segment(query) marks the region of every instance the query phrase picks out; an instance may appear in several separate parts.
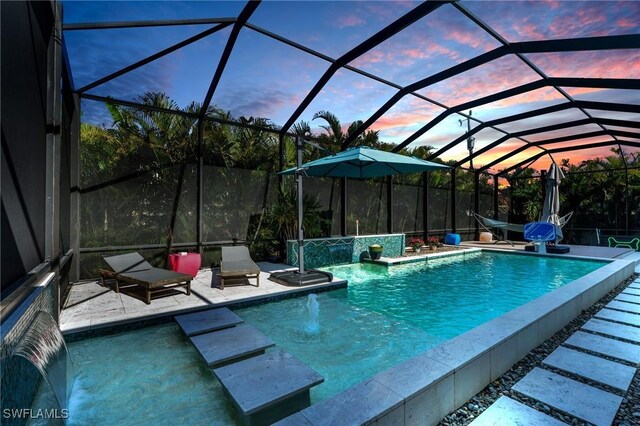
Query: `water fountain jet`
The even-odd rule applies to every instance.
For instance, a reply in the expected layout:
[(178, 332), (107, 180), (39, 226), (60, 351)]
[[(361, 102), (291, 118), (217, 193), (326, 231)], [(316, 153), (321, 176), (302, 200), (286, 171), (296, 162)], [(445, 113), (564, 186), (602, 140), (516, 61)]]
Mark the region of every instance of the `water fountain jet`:
[(308, 317), (307, 322), (304, 328), (307, 333), (313, 334), (317, 334), (320, 330), (319, 321), (319, 311), (320, 307), (317, 298), (317, 294), (309, 294), (307, 303)]

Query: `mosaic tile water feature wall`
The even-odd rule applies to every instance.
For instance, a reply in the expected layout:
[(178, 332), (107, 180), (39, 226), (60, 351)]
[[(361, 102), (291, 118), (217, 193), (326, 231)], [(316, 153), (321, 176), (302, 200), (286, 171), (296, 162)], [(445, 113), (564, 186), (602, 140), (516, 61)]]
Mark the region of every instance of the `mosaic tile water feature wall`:
[[(368, 256), (368, 246), (375, 244), (382, 245), (384, 249), (382, 256), (389, 257), (401, 256), (405, 247), (404, 242), (405, 238), (404, 234), (388, 234), (386, 235), (374, 235), (351, 237), (339, 237), (312, 239), (304, 240), (304, 256), (306, 268), (317, 268), (325, 266), (354, 263), (360, 262), (362, 256)], [(287, 240), (287, 264), (294, 266), (298, 266), (298, 242), (294, 240)]]
[[(57, 319), (58, 312), (55, 279), (51, 279), (48, 284), (36, 288), (32, 293), (2, 324), (2, 339), (0, 365), (2, 377), (1, 382), (0, 405), (3, 409), (8, 408), (28, 409), (32, 407), (32, 403), (41, 380), (40, 374), (32, 364), (26, 362), (20, 357), (11, 357), (12, 352), (18, 344), (20, 339), (28, 327), (33, 321), (37, 313), (41, 311), (45, 312)], [(11, 418), (6, 418), (0, 412), (0, 425), (23, 425), (27, 419)]]

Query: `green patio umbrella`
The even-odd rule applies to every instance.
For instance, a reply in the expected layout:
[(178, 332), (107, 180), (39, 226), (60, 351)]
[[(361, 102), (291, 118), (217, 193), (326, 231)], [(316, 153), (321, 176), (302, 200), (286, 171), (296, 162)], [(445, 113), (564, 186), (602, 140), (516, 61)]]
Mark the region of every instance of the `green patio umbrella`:
[(431, 162), (417, 158), (374, 149), (369, 147), (353, 148), (303, 164), (301, 167), (295, 167), (279, 173), (287, 175), (294, 174), (299, 170), (307, 176), (339, 177), (356, 178), (369, 178), (400, 174), (449, 169), (446, 165)]
[[(374, 149), (369, 147), (356, 147), (306, 163), (302, 165), (302, 154), (303, 140), (297, 139), (297, 167), (285, 170), (279, 173), (285, 175), (296, 175), (298, 187), (298, 249), (299, 269), (296, 275), (301, 276), (305, 274), (303, 253), (302, 204), (302, 176), (357, 178), (359, 179), (438, 170), (448, 170), (449, 166), (431, 162), (417, 158)], [(280, 277), (275, 277), (280, 282), (285, 280)]]

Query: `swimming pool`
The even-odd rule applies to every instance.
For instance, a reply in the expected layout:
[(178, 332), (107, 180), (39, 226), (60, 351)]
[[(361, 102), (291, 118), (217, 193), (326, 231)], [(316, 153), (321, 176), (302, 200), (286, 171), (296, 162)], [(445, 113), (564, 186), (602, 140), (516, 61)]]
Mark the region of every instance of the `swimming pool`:
[(589, 273), (607, 263), (595, 261), (509, 254), (482, 251), (463, 256), (452, 256), (417, 263), (388, 267), (370, 264), (358, 264), (325, 268), (337, 277), (349, 280), (348, 288), (317, 295), (319, 306), (318, 330), (310, 333), (307, 299), (298, 298), (237, 310), (238, 315), (273, 339), (279, 347), (286, 349), (325, 377), (324, 383), (311, 390), (312, 403), (327, 398), (377, 373), (412, 357)]
[[(317, 324), (311, 321), (306, 296), (235, 310), (245, 321), (260, 329), (274, 340), (279, 348), (289, 351), (325, 377), (325, 383), (312, 389), (312, 403), (323, 400), (377, 373), (400, 363), (474, 327), (570, 282), (606, 264), (602, 262), (485, 252), (392, 267), (363, 264), (328, 268), (338, 277), (349, 280), (349, 288), (318, 294), (319, 312)], [(203, 365), (195, 349), (173, 323), (73, 342), (68, 345), (74, 362), (77, 379), (71, 396), (69, 424), (136, 424), (149, 421), (155, 424), (174, 424), (187, 421), (194, 424), (235, 424), (237, 419), (212, 372)]]

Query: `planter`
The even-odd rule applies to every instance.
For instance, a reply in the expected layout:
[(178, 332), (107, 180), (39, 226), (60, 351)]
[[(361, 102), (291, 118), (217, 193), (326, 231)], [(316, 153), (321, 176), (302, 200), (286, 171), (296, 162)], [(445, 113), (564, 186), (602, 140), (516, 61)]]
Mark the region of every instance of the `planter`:
[(383, 247), (379, 245), (375, 244), (377, 245), (373, 245), (369, 246), (369, 252), (370, 258), (373, 260), (379, 260), (383, 252)]

